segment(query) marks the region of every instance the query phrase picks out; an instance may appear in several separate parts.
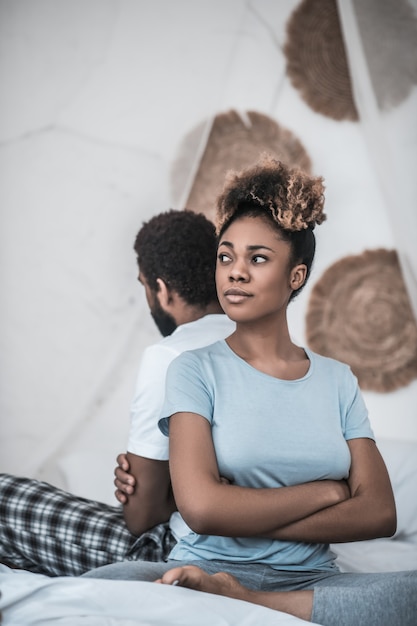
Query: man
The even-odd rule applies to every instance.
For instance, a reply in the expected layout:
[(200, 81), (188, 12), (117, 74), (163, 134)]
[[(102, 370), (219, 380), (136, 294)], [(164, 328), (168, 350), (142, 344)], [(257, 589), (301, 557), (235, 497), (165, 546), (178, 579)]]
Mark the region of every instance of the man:
[(214, 282), (216, 239), (214, 226), (203, 215), (185, 211), (169, 211), (154, 217), (142, 226), (134, 245), (139, 267), (139, 280), (144, 287), (151, 314), (164, 339), (144, 351), (139, 370), (135, 393), (131, 408), (131, 422), (127, 458), (135, 486), (124, 507), (113, 506), (77, 497), (40, 481), (0, 474), (0, 562), (48, 575), (79, 575), (88, 570), (109, 563), (126, 560), (143, 560), (156, 561), (166, 559), (177, 538), (188, 530), (176, 509), (169, 478), (168, 459), (168, 439), (160, 433), (158, 425), (164, 394), (165, 376), (169, 363), (183, 351), (207, 345), (230, 334), (235, 326), (223, 313), (218, 302)]

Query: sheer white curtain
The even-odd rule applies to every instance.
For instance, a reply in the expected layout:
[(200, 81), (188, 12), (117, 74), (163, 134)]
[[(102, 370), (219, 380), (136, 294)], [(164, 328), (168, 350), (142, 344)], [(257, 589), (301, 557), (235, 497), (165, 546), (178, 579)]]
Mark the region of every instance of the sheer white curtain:
[(342, 29), (351, 76), (353, 92), (370, 158), (380, 183), (387, 213), (389, 217), (396, 247), (414, 313), (417, 319), (417, 86), (417, 1), (395, 0), (337, 0)]

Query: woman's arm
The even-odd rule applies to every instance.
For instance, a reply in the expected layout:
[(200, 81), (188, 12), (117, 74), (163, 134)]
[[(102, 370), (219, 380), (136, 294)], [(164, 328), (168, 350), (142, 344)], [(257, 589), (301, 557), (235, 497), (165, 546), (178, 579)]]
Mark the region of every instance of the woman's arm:
[(349, 498), (349, 490), (344, 481), (318, 481), (292, 487), (258, 489), (223, 484), (220, 477), (209, 422), (201, 416), (193, 413), (177, 413), (170, 418), (170, 469), (173, 488), (178, 509), (189, 526), (197, 533), (204, 534), (241, 537), (268, 534), (279, 527), (284, 526)]
[(394, 497), (388, 473), (384, 462), (374, 441), (370, 439), (361, 438), (347, 441), (351, 454), (351, 469), (349, 479), (351, 498), (345, 501), (329, 507), (268, 535), (270, 537), (284, 540), (310, 542), (330, 543), (356, 541), (394, 535), (396, 528), (396, 513)]
[(129, 495), (123, 509), (125, 522), (131, 533), (138, 536), (155, 525), (169, 520), (171, 513), (175, 511), (176, 507), (172, 491), (169, 471), (168, 462), (145, 458), (128, 452), (127, 457), (130, 468), (130, 472), (133, 476), (135, 481), (134, 492)]

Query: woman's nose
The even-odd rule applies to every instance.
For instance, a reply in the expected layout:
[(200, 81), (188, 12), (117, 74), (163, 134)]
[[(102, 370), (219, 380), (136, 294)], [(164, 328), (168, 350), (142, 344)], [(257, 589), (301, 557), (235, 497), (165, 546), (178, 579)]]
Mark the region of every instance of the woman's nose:
[(238, 281), (240, 282), (248, 280), (248, 274), (246, 266), (243, 262), (235, 262), (230, 269), (229, 278), (230, 281)]

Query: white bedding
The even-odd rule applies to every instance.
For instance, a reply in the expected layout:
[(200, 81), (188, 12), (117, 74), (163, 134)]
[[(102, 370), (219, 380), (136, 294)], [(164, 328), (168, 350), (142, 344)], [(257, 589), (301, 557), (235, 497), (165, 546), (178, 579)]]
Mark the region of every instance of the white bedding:
[[(81, 578), (49, 578), (36, 574), (12, 570), (0, 564), (0, 610), (3, 615), (2, 626), (162, 626), (295, 626), (309, 623), (286, 614), (236, 600), (175, 587), (164, 586), (146, 582), (116, 581)], [(398, 528), (394, 537), (350, 544), (337, 544), (332, 547), (338, 555), (338, 563), (343, 571), (376, 571), (417, 569), (417, 506), (416, 487), (417, 465), (417, 448), (414, 442), (386, 441), (378, 442), (389, 470), (397, 502)]]
[(12, 570), (0, 564), (0, 610), (2, 614), (2, 626), (132, 626), (270, 626), (292, 626), (312, 624), (281, 612), (272, 610), (241, 601), (181, 588), (146, 582), (120, 581), (80, 578), (50, 578), (37, 574)]

